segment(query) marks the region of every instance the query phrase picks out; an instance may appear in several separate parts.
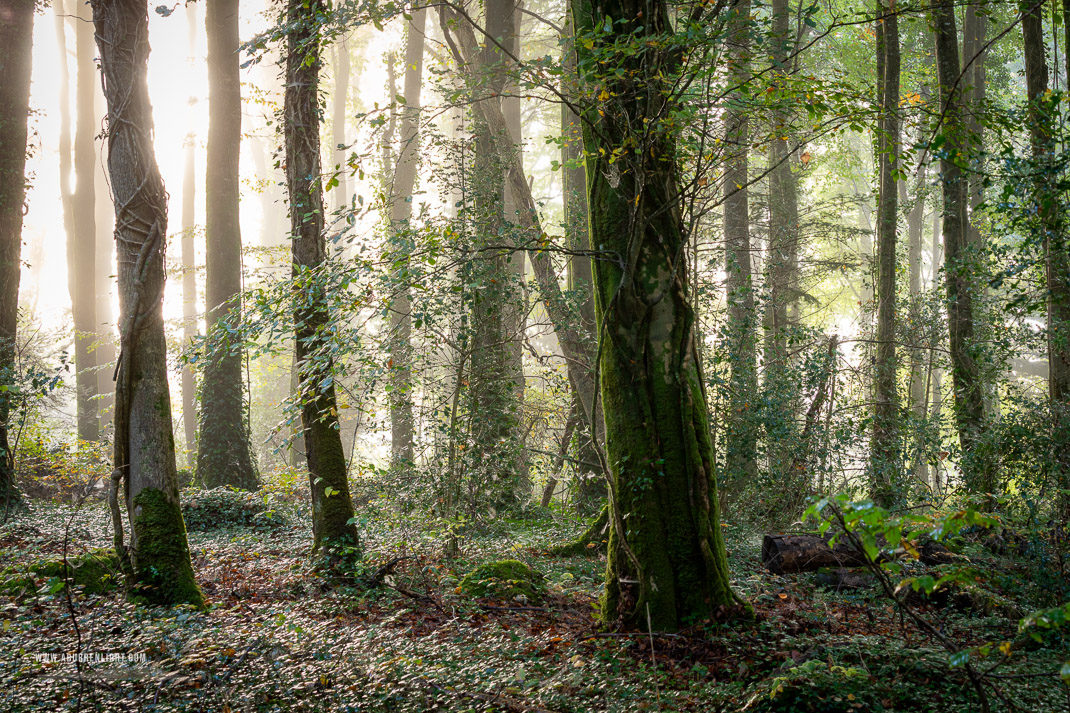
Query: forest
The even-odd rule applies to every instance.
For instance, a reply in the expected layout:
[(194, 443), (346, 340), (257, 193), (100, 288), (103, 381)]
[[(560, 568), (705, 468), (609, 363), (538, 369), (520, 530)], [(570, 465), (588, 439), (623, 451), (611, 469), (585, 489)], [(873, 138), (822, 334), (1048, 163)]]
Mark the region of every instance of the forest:
[(484, 712), (691, 711), (778, 713), (1070, 711), (1070, 0), (165, 0), (0, 0), (0, 711), (480, 711)]

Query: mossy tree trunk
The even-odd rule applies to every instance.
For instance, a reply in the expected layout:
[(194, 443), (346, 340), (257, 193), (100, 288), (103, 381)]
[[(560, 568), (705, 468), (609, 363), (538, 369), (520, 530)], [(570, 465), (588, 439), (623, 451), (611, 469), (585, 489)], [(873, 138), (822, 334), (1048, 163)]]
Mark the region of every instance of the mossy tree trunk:
[(238, 0), (207, 0), (205, 21), (208, 43), (209, 120), (205, 192), (206, 196), (206, 309), (211, 348), (205, 362), (200, 398), (201, 403), (197, 453), (197, 480), (206, 487), (231, 486), (252, 491), (259, 487), (255, 462), (251, 452), (245, 406), (242, 338), (234, 332), (241, 320), (241, 257), (239, 165), (242, 116), (239, 62)]
[[(541, 225), (538, 209), (518, 154), (513, 150), (506, 119), (501, 107), (491, 102), (476, 102), (472, 111), (491, 128), (490, 134), (499, 143), (497, 154), (509, 159), (506, 168), (507, 179), (518, 208), (517, 215), (518, 225), (526, 234), (529, 251), (530, 259), (543, 303), (552, 323), (565, 360), (570, 383), (588, 422), (595, 421), (595, 388), (591, 365), (594, 361), (595, 349), (593, 334), (585, 333), (582, 322), (578, 324), (561, 289), (556, 269), (547, 250), (542, 249), (550, 242)], [(474, 79), (485, 75), (485, 61), (476, 41), (471, 21), (456, 11), (440, 6), (440, 21), (456, 61)], [(597, 462), (597, 453), (592, 453), (590, 462)]]
[(507, 57), (501, 47), (508, 47), (515, 34), (514, 0), (488, 0), (484, 20), (486, 36), (480, 52), (480, 71), (467, 73), (473, 105), (475, 148), (471, 187), (476, 251), (472, 278), (478, 289), (471, 290), (471, 366), (469, 375), (468, 408), (472, 438), (470, 471), (480, 482), (475, 491), (502, 506), (511, 506), (525, 498), (521, 430), (522, 371), (518, 377), (513, 343), (517, 336), (516, 304), (521, 298), (513, 263), (516, 258), (508, 246), (514, 240), (506, 212), (506, 170), (517, 150), (515, 138), (509, 135), (508, 123), (498, 127), (487, 121), (486, 112), (502, 113), (502, 94), (508, 82)]
[(317, 94), (322, 50), (318, 26), (328, 9), (322, 0), (288, 0), (286, 20), (292, 26), (286, 41), (286, 85), (284, 99), (284, 125), (287, 183), (290, 208), (295, 310), (295, 357), (299, 378), (298, 392), (301, 404), (301, 422), (312, 497), (313, 517), (313, 555), (325, 555), (332, 562), (359, 552), (359, 539), (348, 484), (346, 462), (340, 434), (333, 377), (335, 369), (330, 355), (329, 316), (322, 272), (326, 258), (321, 170), (320, 113)]
[(900, 497), (897, 371), (895, 340), (896, 320), (896, 250), (898, 227), (898, 205), (897, 176), (899, 160), (900, 129), (898, 116), (900, 87), (900, 42), (896, 11), (882, 0), (877, 7), (881, 14), (876, 20), (876, 45), (880, 75), (877, 82), (878, 125), (877, 132), (878, 191), (876, 300), (877, 304), (876, 344), (874, 368), (874, 415), (871, 445), (871, 469), (870, 494), (876, 503), (887, 506)]
[(390, 211), (392, 247), (395, 263), (402, 265), (395, 275), (397, 283), (390, 311), (391, 338), (390, 347), (390, 410), (392, 463), (395, 468), (412, 465), (414, 457), (414, 425), (412, 382), (411, 299), (408, 270), (408, 257), (414, 246), (410, 224), (419, 159), (419, 124), (425, 30), (427, 9), (419, 9), (414, 12), (407, 29), (403, 96), (405, 100), (401, 113), (400, 128), (400, 147), (392, 181)]
[(978, 309), (979, 289), (972, 268), (972, 252), (968, 243), (968, 179), (957, 157), (968, 154), (968, 136), (965, 127), (958, 44), (954, 6), (949, 0), (937, 0), (931, 7), (935, 36), (937, 71), (943, 120), (940, 129), (949, 148), (941, 154), (940, 173), (943, 192), (942, 231), (944, 239), (946, 286), (955, 419), (963, 455), (962, 465), (967, 488), (974, 493), (991, 493), (995, 488), (995, 466), (985, 436), (986, 427), (983, 386), (978, 359), (974, 316)]
[(115, 436), (113, 466), (123, 486), (123, 494), (130, 526), (130, 556), (137, 596), (153, 603), (204, 605), (204, 600), (194, 578), (179, 502), (163, 318), (167, 213), (167, 195), (153, 151), (153, 130), (147, 83), (148, 35), (148, 9), (145, 0), (92, 0), (93, 15), (108, 112), (107, 123), (107, 159), (115, 213), (120, 307), (120, 350), (115, 402)]
[[(689, 296), (678, 166), (671, 118), (674, 107), (672, 89), (678, 55), (657, 40), (672, 29), (666, 3), (616, 0), (599, 4), (578, 0), (573, 5), (583, 97), (591, 247), (605, 257), (594, 261), (596, 317), (604, 337), (599, 368), (606, 427), (606, 447), (611, 475), (609, 550), (601, 617), (608, 622), (663, 631), (675, 629), (737, 602), (729, 585), (727, 561), (720, 525), (711, 426), (697, 346), (697, 325)], [(599, 67), (620, 68), (620, 74), (598, 74)], [(704, 18), (692, 17), (695, 27), (703, 27)]]
[[(578, 320), (575, 330), (580, 342), (582, 364), (569, 364), (569, 374), (575, 398), (578, 419), (582, 427), (577, 430), (577, 471), (580, 475), (574, 500), (578, 508), (589, 511), (605, 507), (606, 485), (597, 452), (598, 445), (605, 440), (599, 412), (594, 413), (595, 401), (594, 366), (596, 347), (592, 259), (589, 254), (587, 190), (581, 122), (573, 107), (562, 102), (562, 178), (566, 236), (568, 240), (567, 285), (573, 299), (579, 303)], [(576, 58), (572, 21), (566, 16), (563, 55), (565, 95), (573, 91), (576, 81)]]
[(3, 3), (4, 16), (0, 26), (0, 387), (8, 387), (0, 389), (0, 500), (3, 507), (20, 500), (14, 478), (14, 456), (9, 435), (9, 425), (16, 372), (16, 345), (23, 217), (26, 186), (25, 168), (27, 149), (30, 83), (31, 79), (33, 25), (35, 2), (31, 0), (8, 0)]

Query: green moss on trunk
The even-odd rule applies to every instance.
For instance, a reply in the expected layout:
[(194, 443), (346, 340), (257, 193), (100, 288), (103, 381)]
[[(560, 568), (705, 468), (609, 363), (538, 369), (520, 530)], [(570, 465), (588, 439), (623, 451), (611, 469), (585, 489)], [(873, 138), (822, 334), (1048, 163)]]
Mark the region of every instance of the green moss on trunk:
[[(688, 292), (685, 227), (679, 205), (681, 190), (675, 140), (673, 81), (678, 55), (663, 50), (663, 34), (673, 32), (667, 4), (616, 0), (601, 4), (578, 0), (572, 6), (578, 37), (591, 37), (577, 42), (581, 80), (592, 96), (607, 95), (613, 99), (591, 106), (583, 126), (587, 165), (591, 249), (615, 258), (594, 261), (596, 318), (604, 338), (600, 362), (608, 463), (611, 471), (610, 533), (602, 618), (607, 622), (640, 629), (673, 630), (740, 604), (729, 585), (726, 553), (720, 527), (713, 446), (697, 346), (697, 327)], [(621, 75), (583, 75), (583, 67), (620, 66)]]
[(133, 527), (136, 545), (133, 555), (134, 577), (134, 599), (155, 605), (189, 604), (202, 609), (205, 605), (205, 600), (194, 578), (184, 523), (179, 504), (160, 490), (150, 488), (143, 490), (135, 496), (133, 503)]

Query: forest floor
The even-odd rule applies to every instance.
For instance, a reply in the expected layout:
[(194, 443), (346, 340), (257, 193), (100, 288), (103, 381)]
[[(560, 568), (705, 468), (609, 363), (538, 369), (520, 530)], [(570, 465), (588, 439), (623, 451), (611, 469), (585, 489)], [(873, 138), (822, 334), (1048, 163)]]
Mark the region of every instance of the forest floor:
[[(422, 530), (403, 514), (372, 513), (363, 528), (370, 568), (399, 558), (388, 585), (370, 590), (328, 584), (309, 565), (310, 525), (298, 511), (269, 527), (230, 527), (189, 533), (194, 567), (210, 606), (206, 612), (129, 604), (117, 590), (97, 595), (62, 587), (62, 578), (42, 576), (0, 598), (0, 710), (7, 711), (434, 711), (976, 711), (979, 707), (961, 667), (951, 668), (946, 650), (905, 621), (876, 589), (839, 592), (817, 586), (814, 574), (774, 576), (758, 562), (761, 534), (726, 526), (734, 586), (757, 609), (757, 622), (708, 622), (675, 635), (604, 631), (594, 618), (605, 565), (603, 556), (550, 557), (546, 548), (577, 533), (578, 525), (551, 518), (496, 523), (493, 534), (463, 540), (459, 558), (442, 556), (442, 533)], [(106, 505), (95, 500), (79, 508), (40, 502), (0, 526), (0, 554), (8, 581), (30, 572), (36, 561), (73, 556), (111, 543)], [(992, 653), (980, 666), (999, 665), (1001, 696), (992, 695), (995, 710), (1070, 711), (1070, 696), (1057, 674), (1068, 653), (1063, 639), (1024, 652)], [(544, 574), (551, 594), (538, 608), (515, 601), (475, 600), (459, 593), (458, 581), (473, 565), (501, 558), (520, 559)], [(916, 605), (964, 647), (1016, 640), (1018, 620), (1013, 603), (978, 611)], [(1025, 559), (987, 560), (988, 586), (1004, 604), (1026, 595), (1034, 573)], [(50, 660), (47, 654), (90, 654), (86, 661)]]

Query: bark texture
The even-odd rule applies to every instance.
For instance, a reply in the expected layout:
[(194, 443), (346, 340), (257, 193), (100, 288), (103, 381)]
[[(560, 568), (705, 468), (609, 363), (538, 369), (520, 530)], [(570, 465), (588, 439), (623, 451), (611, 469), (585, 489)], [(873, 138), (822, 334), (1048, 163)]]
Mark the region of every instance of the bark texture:
[(197, 455), (197, 480), (206, 487), (230, 486), (255, 491), (259, 486), (255, 462), (251, 452), (245, 406), (243, 363), (243, 340), (240, 334), (242, 273), (240, 217), (239, 161), (242, 117), (239, 61), (238, 0), (207, 0), (205, 22), (208, 40), (209, 124), (206, 181), (206, 309), (211, 348), (205, 361), (201, 392), (200, 428)]
[(944, 121), (940, 129), (946, 140), (947, 150), (940, 152), (941, 182), (943, 191), (942, 228), (944, 240), (946, 285), (955, 419), (963, 455), (962, 464), (967, 488), (973, 493), (991, 493), (995, 488), (995, 470), (988, 444), (984, 441), (985, 429), (983, 385), (977, 358), (974, 317), (979, 296), (972, 264), (972, 253), (968, 244), (968, 179), (956, 156), (968, 155), (968, 150), (960, 78), (960, 65), (954, 4), (948, 0), (933, 2), (931, 11), (935, 32), (937, 70)]
[[(596, 316), (604, 339), (600, 359), (601, 391), (605, 414), (607, 460), (611, 471), (610, 530), (602, 619), (632, 627), (673, 630), (737, 602), (730, 587), (717, 499), (715, 463), (709, 415), (697, 347), (697, 327), (688, 292), (685, 230), (680, 207), (679, 172), (672, 127), (658, 120), (673, 109), (671, 85), (676, 59), (654, 40), (672, 28), (666, 3), (616, 0), (599, 4), (580, 0), (573, 4), (584, 108), (583, 114), (592, 248), (606, 257), (594, 262)], [(594, 56), (622, 71), (598, 77)]]
[(301, 421), (313, 505), (313, 555), (325, 555), (331, 563), (359, 552), (360, 545), (348, 483), (346, 461), (339, 429), (335, 391), (333, 383), (334, 367), (330, 353), (329, 316), (322, 271), (327, 257), (324, 228), (318, 88), (322, 46), (317, 22), (327, 10), (323, 0), (288, 0), (287, 19), (292, 28), (286, 40), (286, 86), (284, 98), (284, 126), (287, 182), (290, 206), (295, 310), (295, 346), (301, 404)]
[[(121, 487), (130, 526), (130, 557), (137, 596), (155, 604), (205, 604), (194, 578), (179, 502), (162, 308), (165, 276), (164, 255), (167, 220), (167, 195), (152, 148), (153, 125), (147, 85), (148, 33), (147, 3), (142, 0), (92, 0), (93, 14), (108, 112), (107, 125), (108, 167), (115, 211), (120, 307), (120, 347), (115, 402), (114, 487)], [(121, 532), (117, 527), (117, 549), (121, 550)]]
[[(1052, 102), (1048, 94), (1048, 69), (1043, 28), (1044, 3), (1037, 2), (1023, 12), (1022, 26), (1034, 178), (1034, 202), (1043, 241), (1048, 292), (1047, 307), (1048, 375), (1049, 399), (1054, 425), (1051, 464), (1059, 489), (1066, 489), (1070, 480), (1070, 258), (1067, 254), (1065, 210), (1057, 183), (1059, 179), (1054, 163), (1056, 145), (1053, 130), (1056, 119)], [(1070, 518), (1070, 497), (1063, 493), (1060, 497), (1060, 505), (1064, 518)]]
[(879, 505), (889, 505), (898, 497), (900, 464), (898, 423), (899, 419), (896, 377), (896, 248), (898, 228), (898, 198), (896, 174), (899, 170), (900, 127), (898, 118), (900, 86), (900, 43), (897, 16), (893, 7), (882, 0), (876, 29), (878, 64), (883, 73), (878, 77), (878, 105), (877, 150), (879, 187), (877, 216), (876, 343), (874, 369), (874, 421), (871, 446), (871, 496)]
[[(15, 384), (16, 368), (16, 347), (23, 219), (27, 181), (25, 171), (27, 147), (34, 8), (34, 0), (4, 0), (0, 5), (0, 385), (7, 386)], [(14, 479), (14, 457), (9, 432), (13, 390), (0, 390), (0, 498), (6, 505), (20, 500)]]

